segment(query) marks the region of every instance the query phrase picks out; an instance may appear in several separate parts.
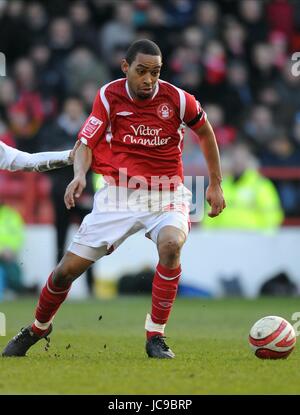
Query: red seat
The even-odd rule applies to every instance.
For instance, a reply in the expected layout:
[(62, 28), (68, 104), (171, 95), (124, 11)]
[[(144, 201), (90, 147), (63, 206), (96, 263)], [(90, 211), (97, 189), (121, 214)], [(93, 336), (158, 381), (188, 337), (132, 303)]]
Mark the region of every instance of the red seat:
[(37, 173), (33, 172), (29, 173), (25, 172), (10, 172), (2, 171), (0, 174), (0, 197), (2, 202), (17, 209), (23, 217), (26, 223), (53, 223), (54, 216), (50, 193), (51, 191), (51, 184), (49, 178), (41, 173)]

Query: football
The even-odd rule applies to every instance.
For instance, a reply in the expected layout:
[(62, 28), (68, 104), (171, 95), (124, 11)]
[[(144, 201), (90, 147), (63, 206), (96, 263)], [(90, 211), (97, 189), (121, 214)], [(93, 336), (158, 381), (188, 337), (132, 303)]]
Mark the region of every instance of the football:
[(296, 342), (296, 336), (294, 328), (288, 321), (281, 317), (277, 316), (266, 316), (257, 321), (251, 328), (249, 336), (249, 344), (257, 357), (263, 359), (279, 359), (286, 358), (291, 353), (295, 346)]

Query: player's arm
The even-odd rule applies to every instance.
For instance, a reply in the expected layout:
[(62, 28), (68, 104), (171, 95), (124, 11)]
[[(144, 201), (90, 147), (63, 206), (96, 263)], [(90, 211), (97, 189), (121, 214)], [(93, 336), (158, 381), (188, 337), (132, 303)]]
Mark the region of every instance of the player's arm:
[(202, 108), (199, 102), (195, 100), (195, 97), (185, 92), (184, 91), (186, 103), (185, 113), (183, 121), (198, 135), (201, 148), (207, 164), (209, 179), (209, 184), (206, 191), (206, 199), (211, 207), (211, 211), (207, 214), (211, 217), (218, 216), (226, 206), (221, 186), (222, 177), (219, 152), (214, 132), (208, 120), (205, 112)]
[(209, 180), (209, 184), (206, 191), (206, 198), (211, 208), (210, 212), (208, 214), (211, 218), (219, 215), (226, 206), (221, 186), (222, 176), (219, 152), (214, 132), (208, 120), (199, 128), (195, 131), (198, 135), (201, 148), (207, 164)]
[(19, 170), (28, 171), (44, 172), (68, 166), (68, 165), (72, 164), (72, 160), (70, 156), (70, 150), (65, 151), (57, 152), (47, 152), (35, 153), (31, 154), (22, 152), (18, 154), (16, 158), (12, 164), (13, 171)]
[(43, 152), (30, 154), (5, 145), (1, 142), (0, 165), (1, 169), (12, 171), (35, 171), (39, 172), (51, 170), (67, 166), (73, 163), (77, 146), (76, 144), (72, 150), (63, 151), (59, 152)]
[(67, 187), (64, 198), (64, 199), (67, 210), (75, 206), (75, 198), (79, 198), (86, 185), (86, 174), (92, 164), (93, 152), (99, 142), (105, 133), (108, 123), (108, 114), (100, 96), (98, 92), (94, 100), (92, 111), (79, 132), (78, 136), (78, 140), (80, 143), (75, 155), (74, 166), (74, 177), (71, 183)]
[(32, 154), (33, 160), (30, 161), (34, 163), (34, 171), (41, 172), (52, 170), (68, 166), (73, 164), (75, 157), (75, 155), (80, 143), (77, 140), (73, 148), (74, 149), (58, 152), (49, 152)]
[(74, 177), (67, 187), (64, 198), (65, 204), (68, 209), (75, 207), (75, 198), (79, 198), (83, 191), (86, 186), (86, 174), (91, 166), (92, 160), (92, 150), (86, 145), (80, 142), (80, 143), (75, 155), (74, 166)]

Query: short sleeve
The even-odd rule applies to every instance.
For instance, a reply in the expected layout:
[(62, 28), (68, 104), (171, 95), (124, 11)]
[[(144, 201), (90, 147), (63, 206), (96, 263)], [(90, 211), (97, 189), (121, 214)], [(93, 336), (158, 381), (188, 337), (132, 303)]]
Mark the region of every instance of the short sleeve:
[(184, 91), (186, 103), (185, 114), (183, 120), (191, 129), (196, 130), (206, 123), (206, 119), (207, 121), (207, 116), (205, 112), (198, 101), (196, 100), (194, 96)]
[(78, 139), (83, 143), (92, 149), (94, 149), (102, 137), (106, 130), (108, 125), (108, 115), (104, 105), (100, 97), (100, 93), (98, 92), (94, 100), (92, 111), (80, 130), (78, 134)]

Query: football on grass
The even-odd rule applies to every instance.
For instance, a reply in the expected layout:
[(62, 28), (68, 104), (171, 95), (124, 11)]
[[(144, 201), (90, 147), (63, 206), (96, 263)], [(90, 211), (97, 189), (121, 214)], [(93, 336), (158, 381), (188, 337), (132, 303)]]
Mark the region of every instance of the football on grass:
[(251, 328), (249, 336), (249, 344), (257, 357), (263, 359), (279, 359), (286, 358), (291, 353), (295, 346), (296, 342), (296, 336), (294, 328), (288, 321), (281, 317), (277, 316), (266, 316), (257, 321)]

